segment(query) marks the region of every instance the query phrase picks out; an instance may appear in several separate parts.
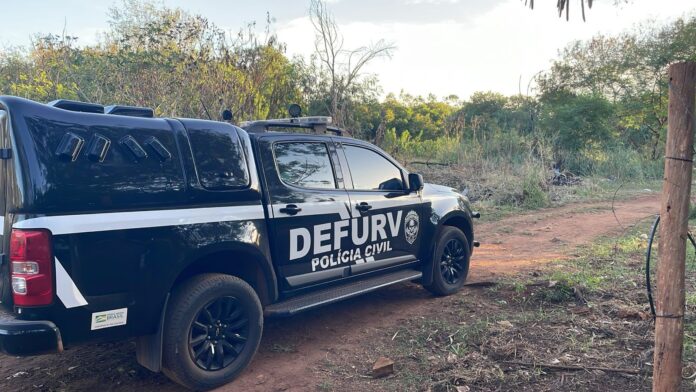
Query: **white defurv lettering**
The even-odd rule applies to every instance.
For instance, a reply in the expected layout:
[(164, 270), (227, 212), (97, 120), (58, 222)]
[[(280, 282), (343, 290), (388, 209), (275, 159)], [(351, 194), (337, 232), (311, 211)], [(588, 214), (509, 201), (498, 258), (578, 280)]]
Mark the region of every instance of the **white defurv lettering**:
[[(392, 212), (319, 224), (309, 228), (295, 228), (290, 230), (290, 252), (289, 257), (291, 261), (307, 257), (311, 249), (312, 254), (311, 265), (312, 271), (329, 268), (345, 264), (354, 263), (359, 264), (375, 260), (375, 256), (393, 250), (391, 240), (400, 235), (402, 228), (403, 211)], [(347, 237), (352, 241), (352, 245), (347, 249), (341, 247)], [(416, 214), (412, 210), (409, 214)]]
[(127, 322), (127, 308), (123, 308), (119, 309), (111, 310), (95, 313), (92, 313), (91, 330), (94, 330), (122, 325), (125, 325)]
[[(358, 225), (358, 218), (353, 218), (351, 222), (351, 236), (353, 244), (357, 246), (364, 244), (368, 240), (369, 234), (368, 228), (369, 224), (369, 217), (365, 216), (367, 217), (362, 217), (362, 225)], [(357, 233), (362, 233), (362, 237)]]
[(335, 227), (336, 232), (334, 238), (334, 249), (340, 249), (341, 245), (342, 238), (348, 237), (348, 231), (344, 229), (350, 225), (349, 220), (343, 220), (336, 222)]
[[(304, 228), (298, 228), (290, 231), (290, 259), (292, 260), (304, 257), (309, 253), (311, 245), (311, 235), (308, 229)], [(299, 248), (300, 244), (300, 237), (302, 240), (302, 249)]]
[(371, 224), (371, 236), (372, 242), (378, 240), (387, 238), (385, 229), (386, 221), (386, 217), (382, 214), (381, 214), (371, 216), (372, 221)]
[(398, 211), (396, 218), (395, 219), (393, 214), (386, 215), (389, 223), (390, 231), (393, 233), (398, 233), (400, 229), (401, 221), (402, 211)]
[(52, 216), (33, 218), (14, 223), (13, 227), (23, 229), (43, 228), (48, 229), (55, 235), (129, 229), (184, 225), (216, 222), (235, 221), (255, 219), (264, 219), (264, 213), (261, 205), (251, 205), (247, 206), (239, 206), (181, 209), (89, 214)]
[[(332, 247), (330, 240), (331, 236), (330, 229), (331, 231), (331, 223), (324, 223), (326, 224), (314, 225), (314, 254), (318, 254), (331, 251)], [(328, 243), (324, 245), (321, 244), (325, 241), (328, 241)]]
[(55, 262), (56, 278), (56, 294), (66, 308), (72, 308), (87, 305), (88, 303), (58, 259), (59, 258), (54, 258)]

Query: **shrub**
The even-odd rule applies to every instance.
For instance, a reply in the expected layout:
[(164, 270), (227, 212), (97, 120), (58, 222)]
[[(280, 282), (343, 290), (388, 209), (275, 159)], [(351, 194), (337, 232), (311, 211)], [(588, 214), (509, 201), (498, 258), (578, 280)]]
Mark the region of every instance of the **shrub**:
[(527, 170), (524, 171), (523, 192), (522, 207), (533, 209), (545, 207), (549, 204), (548, 187), (547, 185), (546, 170), (538, 164), (531, 163), (527, 165)]
[(584, 176), (597, 176), (619, 180), (634, 181), (643, 181), (660, 178), (662, 174), (663, 161), (659, 160), (651, 160), (643, 158), (639, 152), (623, 146), (618, 145), (603, 151), (579, 151), (563, 154), (569, 158), (565, 160), (568, 170), (576, 174)]

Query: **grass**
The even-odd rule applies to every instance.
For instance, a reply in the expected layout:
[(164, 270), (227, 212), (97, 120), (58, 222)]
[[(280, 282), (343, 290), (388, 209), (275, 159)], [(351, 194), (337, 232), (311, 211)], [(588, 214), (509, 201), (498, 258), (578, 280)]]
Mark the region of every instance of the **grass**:
[[(406, 320), (366, 343), (362, 354), (344, 357), (338, 352), (324, 367), (333, 383), (333, 390), (410, 391), (428, 390), (434, 392), (468, 390), (596, 390), (599, 385), (605, 390), (632, 391), (650, 390), (653, 337), (653, 327), (644, 285), (644, 254), (648, 243), (641, 234), (647, 233), (651, 222), (642, 222), (618, 238), (608, 238), (579, 249), (576, 257), (549, 263), (533, 276), (524, 274), (506, 277), (493, 287), (468, 289), (459, 295), (440, 299), (430, 312), (422, 316)], [(684, 352), (684, 374), (690, 375), (696, 372), (696, 273), (687, 273), (687, 286)], [(395, 360), (397, 370), (393, 376), (383, 379), (369, 378), (369, 367), (359, 359), (373, 357), (378, 354)], [(559, 371), (539, 364), (637, 369), (641, 374), (598, 371)], [(686, 271), (696, 271), (696, 253), (689, 249)], [(358, 369), (358, 376), (340, 377), (342, 368)], [(684, 380), (683, 390), (694, 390), (694, 380)]]
[(422, 168), (417, 167), (412, 169), (423, 173), (427, 182), (446, 185), (465, 192), (472, 201), (472, 209), (482, 212), (481, 222), (492, 222), (522, 212), (549, 207), (559, 207), (570, 203), (585, 202), (595, 202), (611, 200), (622, 201), (641, 195), (646, 195), (661, 191), (661, 182), (656, 180), (624, 183), (618, 182), (596, 177), (584, 178), (580, 184), (572, 186), (558, 186), (550, 185), (534, 188), (529, 181), (520, 184), (513, 175), (509, 178), (492, 175), (482, 179), (470, 180), (481, 182), (474, 187), (463, 175), (455, 175), (447, 172), (447, 168), (437, 167)]
[(465, 193), (472, 202), (473, 208), (483, 212), (482, 221), (493, 221), (519, 212), (563, 205), (570, 202), (610, 200), (614, 198), (618, 200), (634, 197), (638, 194), (659, 191), (661, 187), (659, 176), (651, 171), (645, 174), (635, 173), (635, 168), (626, 169), (624, 177), (618, 177), (611, 175), (619, 169), (612, 169), (606, 173), (594, 171), (580, 178), (580, 182), (573, 185), (553, 185), (554, 172), (549, 169), (551, 163), (529, 158), (516, 158), (507, 160), (499, 158), (482, 159), (462, 157), (449, 166), (414, 164), (409, 165), (410, 171), (422, 173), (426, 181), (451, 187)]
[[(601, 150), (594, 149), (566, 152), (556, 150), (553, 141), (512, 132), (507, 137), (490, 139), (482, 144), (474, 141), (449, 137), (425, 140), (405, 134), (399, 137), (392, 131), (385, 140), (384, 148), (410, 167), (411, 171), (422, 173), (426, 181), (449, 186), (465, 193), (479, 210), (485, 211), (487, 219), (494, 219), (522, 210), (531, 210), (564, 204), (570, 201), (607, 199), (615, 196), (632, 195), (646, 188), (658, 190), (663, 164), (661, 160), (648, 160), (632, 149), (617, 145)], [(562, 157), (563, 172), (551, 170), (558, 162), (559, 153)]]

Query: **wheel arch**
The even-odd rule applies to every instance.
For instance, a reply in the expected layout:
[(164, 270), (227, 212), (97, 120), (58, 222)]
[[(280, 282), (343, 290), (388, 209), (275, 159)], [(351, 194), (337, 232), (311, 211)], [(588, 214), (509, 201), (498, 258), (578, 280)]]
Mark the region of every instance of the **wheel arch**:
[(218, 245), (199, 252), (181, 269), (170, 285), (170, 291), (180, 283), (196, 275), (204, 273), (221, 273), (236, 276), (248, 283), (256, 292), (261, 302), (264, 306), (276, 301), (278, 294), (276, 276), (270, 261), (259, 249), (251, 245), (243, 243), (227, 243)]
[(444, 217), (441, 222), (442, 222), (439, 226), (437, 232), (437, 236), (439, 236), (443, 226), (450, 226), (455, 227), (459, 229), (464, 233), (467, 238), (469, 245), (470, 250), (473, 249), (474, 237), (473, 226), (471, 218), (463, 212), (452, 212)]
[(470, 215), (460, 210), (455, 210), (448, 213), (440, 219), (436, 228), (432, 243), (428, 251), (429, 258), (426, 263), (423, 264), (423, 276), (422, 280), (425, 285), (432, 283), (433, 277), (433, 257), (438, 240), (444, 227), (455, 227), (461, 230), (465, 235), (469, 243), (470, 252), (473, 248), (474, 239), (473, 224)]

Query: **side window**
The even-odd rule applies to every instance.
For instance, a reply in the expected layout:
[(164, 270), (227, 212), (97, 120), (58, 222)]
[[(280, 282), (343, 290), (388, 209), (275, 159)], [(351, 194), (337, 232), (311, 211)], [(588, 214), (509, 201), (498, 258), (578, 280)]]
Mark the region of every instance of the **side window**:
[(403, 190), (404, 186), (402, 177), (401, 170), (381, 155), (371, 150), (360, 147), (348, 145), (344, 145), (345, 152), (353, 181), (354, 189), (359, 190)]
[(318, 142), (290, 142), (275, 144), (274, 149), (276, 163), (280, 177), (284, 183), (301, 187), (308, 188), (336, 189), (336, 183), (328, 150), (326, 144)]
[(213, 129), (188, 129), (189, 137), (201, 184), (206, 188), (214, 190), (222, 190), (246, 187), (249, 183), (249, 174), (241, 143), (237, 134), (233, 128), (220, 127)]

